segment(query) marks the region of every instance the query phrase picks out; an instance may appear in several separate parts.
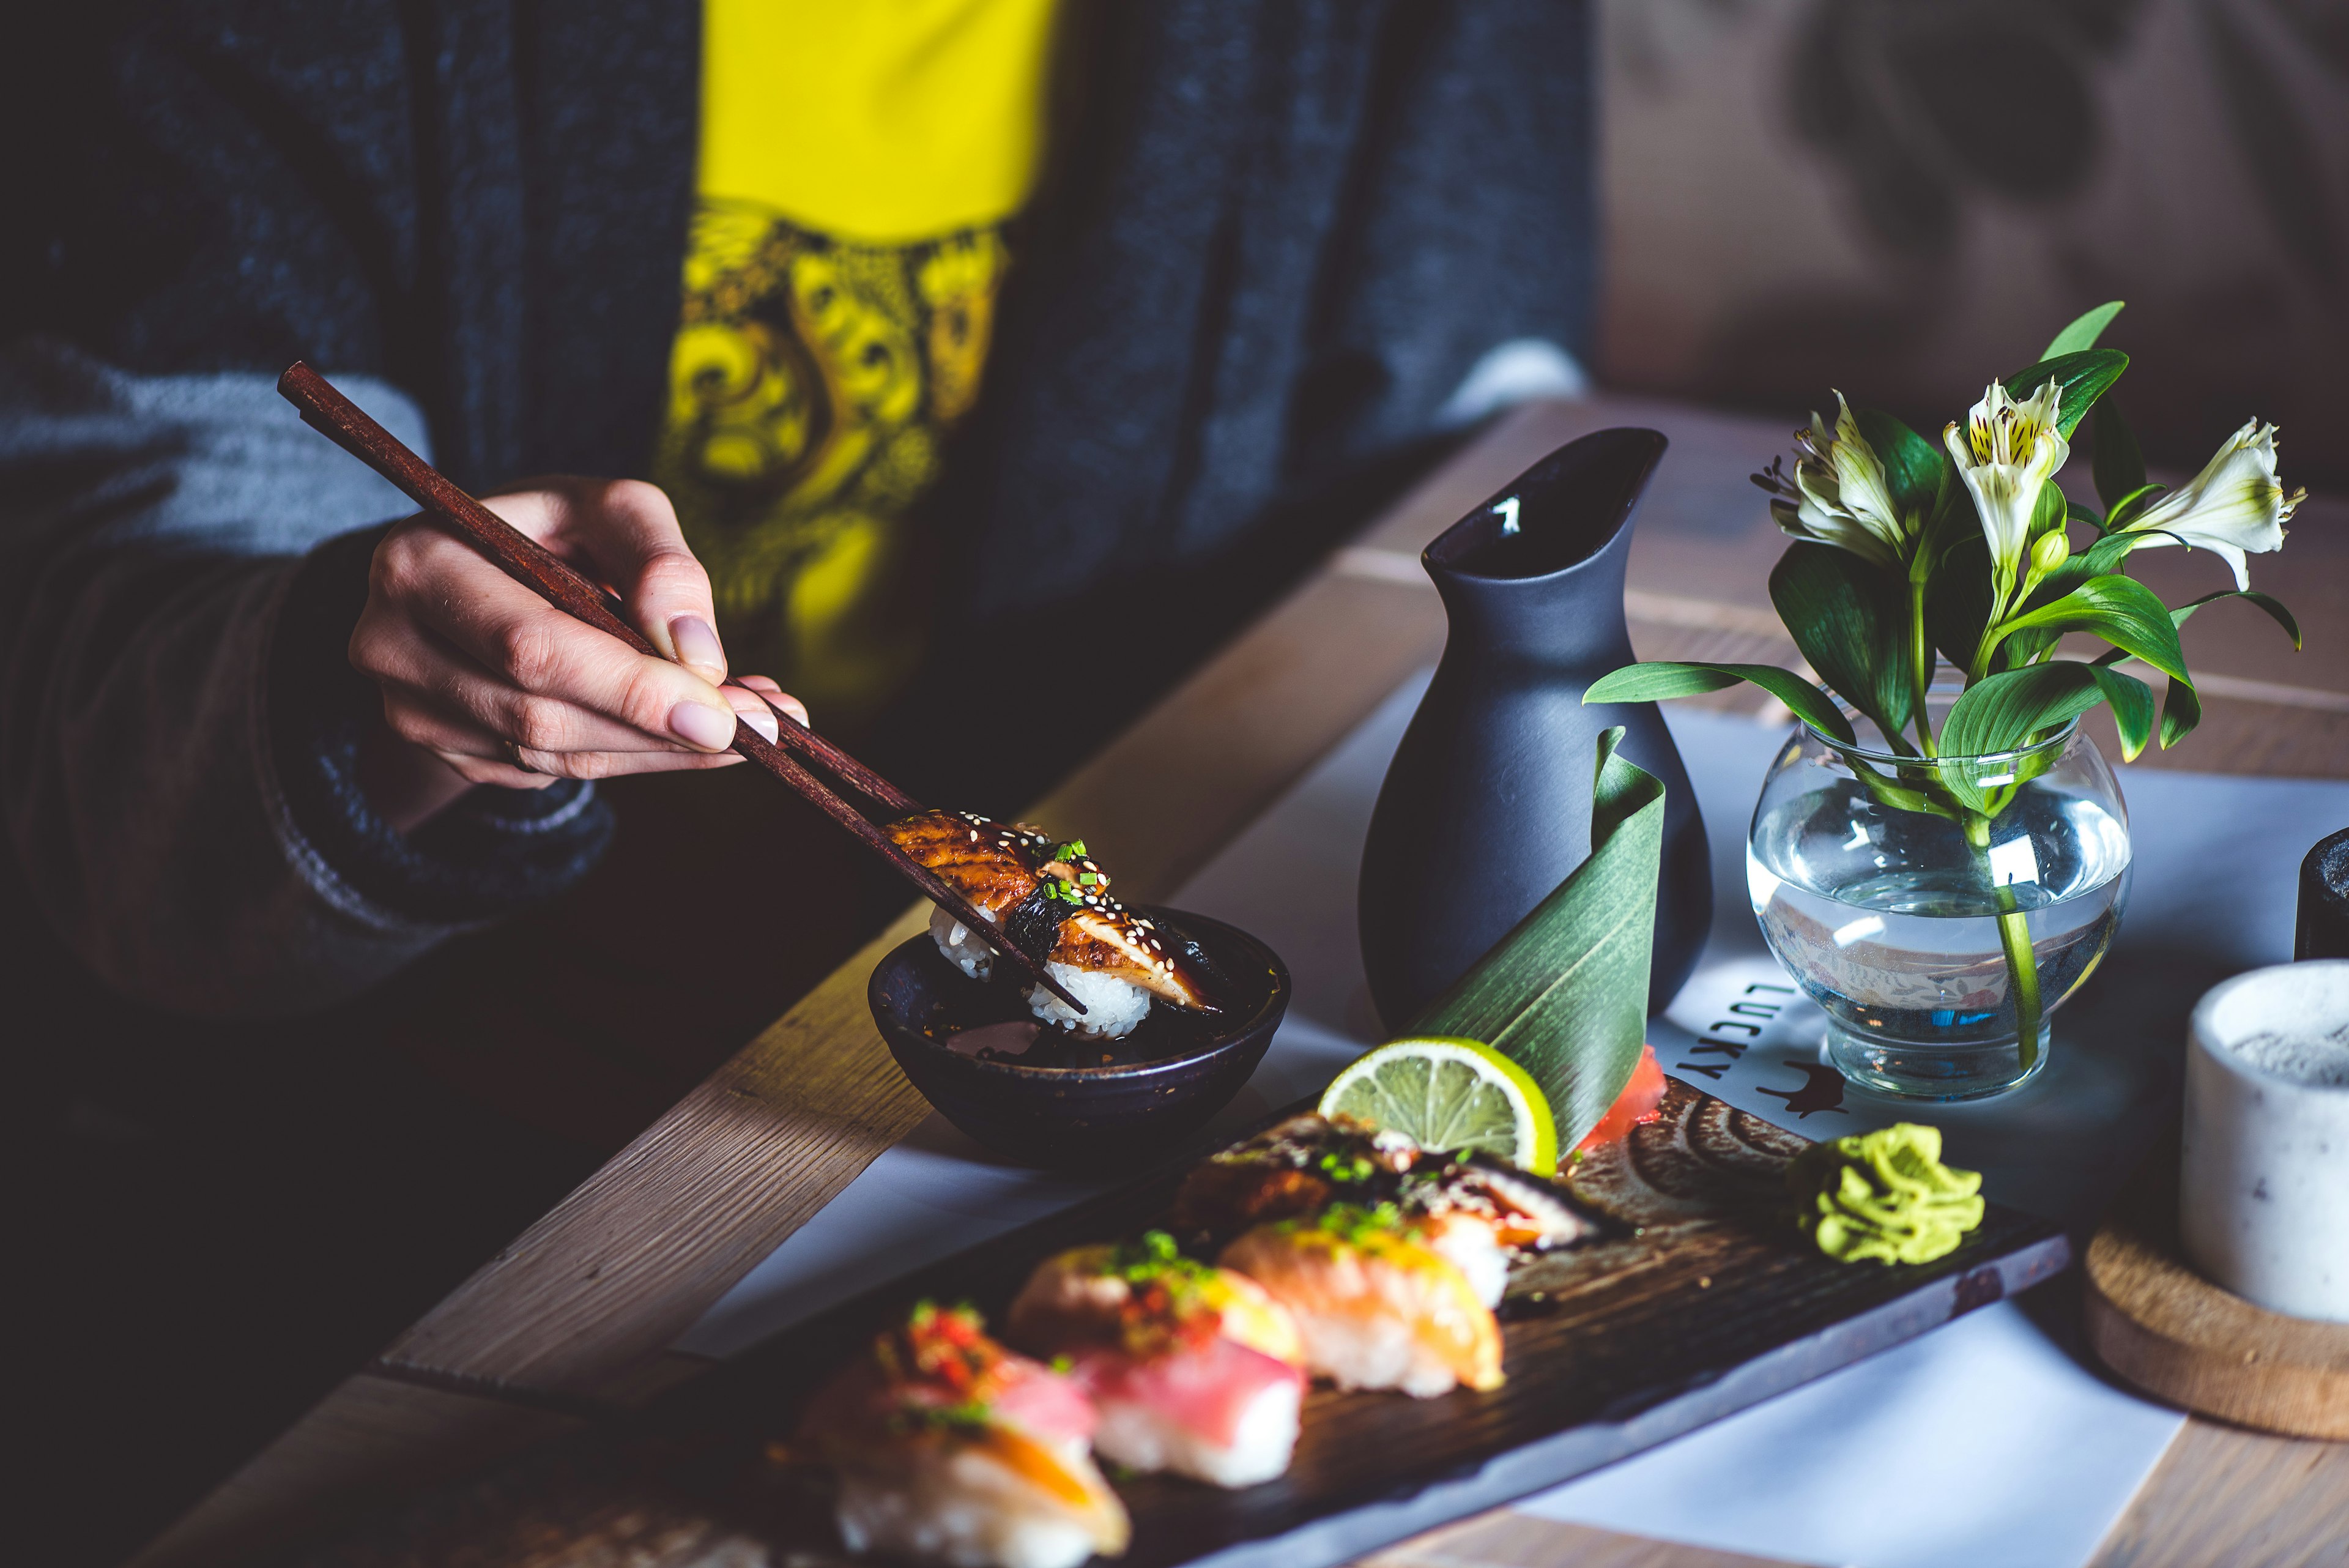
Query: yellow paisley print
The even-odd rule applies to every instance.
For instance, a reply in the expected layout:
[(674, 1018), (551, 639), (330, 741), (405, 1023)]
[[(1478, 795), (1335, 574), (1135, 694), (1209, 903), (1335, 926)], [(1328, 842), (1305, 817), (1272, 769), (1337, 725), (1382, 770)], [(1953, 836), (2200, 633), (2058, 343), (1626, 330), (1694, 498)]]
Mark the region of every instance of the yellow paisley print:
[(1042, 137), (1044, 71), (1054, 0), (865, 0), (825, 6), (797, 0), (707, 0), (699, 194), (686, 259), (683, 306), (653, 476), (674, 499), (688, 542), (709, 570), (732, 664), (777, 676), (826, 723), (851, 722), (885, 702), (919, 662), (927, 597), (910, 513), (937, 475), (945, 439), (978, 397), (996, 300), (1010, 261), (1004, 228), (1032, 189)]

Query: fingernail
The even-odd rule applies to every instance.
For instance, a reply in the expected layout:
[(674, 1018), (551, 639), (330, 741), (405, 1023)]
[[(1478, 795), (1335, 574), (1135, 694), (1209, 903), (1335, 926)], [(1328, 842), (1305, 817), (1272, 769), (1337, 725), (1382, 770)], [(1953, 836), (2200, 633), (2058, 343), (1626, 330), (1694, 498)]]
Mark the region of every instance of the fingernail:
[(735, 728), (732, 712), (698, 702), (687, 701), (675, 705), (669, 717), (670, 727), (678, 736), (697, 748), (713, 752), (726, 749), (731, 744)]
[(777, 742), (780, 736), (780, 726), (773, 712), (754, 691), (739, 691), (729, 689), (725, 693), (741, 719), (771, 742)]
[(675, 618), (670, 625), (672, 639), (680, 662), (709, 676), (713, 682), (724, 679), (725, 659), (722, 646), (713, 628), (700, 618), (688, 616)]
[[(809, 720), (806, 709), (800, 700), (777, 687), (771, 691), (765, 691), (761, 693), (766, 700), (791, 715), (803, 726), (808, 724)], [(749, 678), (767, 682), (770, 678), (762, 677)]]

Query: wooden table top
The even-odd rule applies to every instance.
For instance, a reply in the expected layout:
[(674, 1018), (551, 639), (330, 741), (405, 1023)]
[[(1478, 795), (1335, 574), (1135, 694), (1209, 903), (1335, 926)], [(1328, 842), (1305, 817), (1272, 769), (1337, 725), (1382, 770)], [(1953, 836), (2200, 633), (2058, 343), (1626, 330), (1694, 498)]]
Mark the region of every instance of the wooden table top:
[[(918, 929), (926, 914), (909, 910), (143, 1552), (137, 1568), (192, 1568), (238, 1561), (492, 1462), (697, 1374), (710, 1365), (667, 1349), (714, 1302), (913, 1127), (927, 1109), (891, 1061), (864, 1006), (864, 980), (880, 954)], [(1028, 814), (1045, 827), (1084, 835), (1130, 897), (1149, 901), (1174, 890), (1443, 646), (1444, 618), (1415, 556), (1434, 535), (1559, 443), (1609, 424), (1650, 424), (1674, 442), (1640, 517), (1630, 572), (1632, 637), (1641, 656), (1791, 663), (1796, 655), (1768, 606), (1764, 579), (1784, 543), (1744, 476), (1787, 442), (1780, 424), (1646, 400), (1611, 397), (1526, 406), (1495, 421)], [(2203, 727), (2178, 751), (2143, 763), (2217, 772), (2349, 778), (2349, 503), (2316, 498), (2300, 511), (2284, 561), (2255, 557), (2255, 579), (2285, 597), (2301, 618), (2309, 649), (2296, 656), (2263, 616), (2223, 605), (2189, 621), (2183, 635), (2207, 711)], [(2349, 1447), (2271, 1438), (2191, 1418), (2094, 1559), (2097, 1568), (2349, 1563)], [(1569, 1563), (1645, 1568), (1721, 1568), (1758, 1559), (1546, 1521), (1504, 1509), (1381, 1552), (1379, 1568), (1542, 1568)], [(2172, 602), (2222, 584), (2224, 567), (2203, 553), (2140, 554), (2132, 567)], [(1759, 694), (1740, 687), (1704, 701), (1758, 708)]]

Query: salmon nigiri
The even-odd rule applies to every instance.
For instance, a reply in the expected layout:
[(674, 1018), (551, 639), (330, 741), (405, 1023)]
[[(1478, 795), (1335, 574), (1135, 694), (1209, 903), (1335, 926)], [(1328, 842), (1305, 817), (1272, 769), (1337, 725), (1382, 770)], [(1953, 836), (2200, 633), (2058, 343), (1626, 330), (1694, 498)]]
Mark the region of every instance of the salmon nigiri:
[(1014, 1355), (985, 1334), (976, 1312), (922, 1303), (901, 1327), (885, 1334), (810, 1403), (792, 1448), (830, 1464), (838, 1477), (837, 1522), (844, 1543), (854, 1552), (874, 1551), (958, 1568), (1072, 1568), (1094, 1554), (1117, 1555), (1128, 1544), (1129, 1518), (1089, 1457), (1095, 1416), (1084, 1392), (1066, 1377), (1032, 1360)]
[(1286, 1471), (1298, 1434), (1304, 1383), (1301, 1340), (1291, 1315), (1250, 1278), (1182, 1256), (1166, 1232), (1152, 1231), (1135, 1243), (1075, 1248), (1040, 1264), (1007, 1315), (1007, 1333), (1024, 1347), (1065, 1359), (1072, 1376), (1092, 1395), (1100, 1418), (1093, 1443), (1102, 1456), (1140, 1471), (1171, 1470), (1226, 1487), (1255, 1485)]
[(1397, 1388), (1420, 1398), (1440, 1395), (1461, 1384), (1482, 1391), (1502, 1383), (1500, 1331), (1494, 1315), (1464, 1270), (1428, 1243), (1422, 1226), (1394, 1202), (1372, 1205), (1336, 1204), (1314, 1217), (1276, 1221), (1251, 1229), (1226, 1248), (1218, 1262), (1248, 1275), (1291, 1312), (1300, 1331), (1308, 1369), (1350, 1388)]

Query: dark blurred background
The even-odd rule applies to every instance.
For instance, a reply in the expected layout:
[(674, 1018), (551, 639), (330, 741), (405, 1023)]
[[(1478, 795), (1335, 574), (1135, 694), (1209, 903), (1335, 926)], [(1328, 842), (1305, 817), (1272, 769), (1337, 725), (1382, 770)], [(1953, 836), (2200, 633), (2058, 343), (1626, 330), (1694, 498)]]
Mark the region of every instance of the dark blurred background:
[(2136, 357), (2118, 397), (2157, 466), (2192, 471), (2251, 412), (2282, 426), (2287, 481), (2331, 489), (2349, 483), (2349, 389), (2338, 369), (2349, 356), (2349, 11), (2342, 0), (1603, 0), (1605, 255), (1598, 380), (1779, 413), (1816, 406), (1831, 384), (1934, 431), (1976, 398), (1989, 377), (2022, 368), (2079, 308), (2115, 297), (2129, 306), (2106, 340)]

